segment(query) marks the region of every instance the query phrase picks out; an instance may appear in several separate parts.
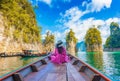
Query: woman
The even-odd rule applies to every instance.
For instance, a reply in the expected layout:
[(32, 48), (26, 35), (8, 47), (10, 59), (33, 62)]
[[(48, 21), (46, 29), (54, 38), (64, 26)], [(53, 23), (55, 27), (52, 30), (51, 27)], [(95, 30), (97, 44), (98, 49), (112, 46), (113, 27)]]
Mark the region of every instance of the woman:
[(66, 50), (63, 46), (63, 42), (60, 40), (59, 40), (56, 45), (55, 51), (54, 52), (51, 57), (51, 61), (54, 63), (61, 64), (69, 61), (69, 58), (66, 53)]

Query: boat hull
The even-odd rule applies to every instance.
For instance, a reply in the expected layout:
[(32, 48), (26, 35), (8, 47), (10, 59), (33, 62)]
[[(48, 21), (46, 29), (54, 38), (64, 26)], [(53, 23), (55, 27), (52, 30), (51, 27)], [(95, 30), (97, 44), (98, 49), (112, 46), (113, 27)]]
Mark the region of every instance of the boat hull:
[(71, 62), (60, 64), (55, 64), (50, 61), (50, 55), (48, 55), (41, 59), (22, 68), (1, 78), (0, 77), (0, 81), (111, 81), (111, 80), (93, 68), (84, 62), (82, 61), (78, 58), (74, 56), (70, 55), (69, 56), (71, 60), (69, 61)]

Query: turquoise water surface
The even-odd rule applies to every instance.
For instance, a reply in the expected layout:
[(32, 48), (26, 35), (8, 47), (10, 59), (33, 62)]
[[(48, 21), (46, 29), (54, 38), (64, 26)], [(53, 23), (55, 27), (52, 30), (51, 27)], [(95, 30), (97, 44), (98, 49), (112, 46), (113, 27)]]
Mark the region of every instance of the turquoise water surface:
[(86, 62), (93, 67), (105, 75), (113, 81), (120, 81), (120, 52), (78, 52), (77, 56), (82, 60), (85, 62)]

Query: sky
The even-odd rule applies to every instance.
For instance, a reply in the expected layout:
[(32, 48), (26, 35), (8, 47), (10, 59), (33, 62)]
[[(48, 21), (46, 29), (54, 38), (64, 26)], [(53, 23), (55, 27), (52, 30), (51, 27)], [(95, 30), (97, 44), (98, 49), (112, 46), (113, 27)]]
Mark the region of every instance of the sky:
[(61, 40), (65, 41), (65, 38), (67, 31), (68, 33), (71, 28), (75, 33), (75, 35), (78, 39), (78, 41), (84, 41), (84, 38), (86, 33), (89, 28), (95, 26), (95, 27), (100, 26), (99, 31), (101, 32), (101, 36), (104, 44), (107, 38), (110, 34), (109, 27), (111, 22), (117, 22), (120, 26), (120, 0), (29, 0), (29, 1), (32, 5), (34, 7), (34, 11), (36, 15), (37, 24), (42, 27), (42, 31), (41, 33), (43, 38), (44, 38), (47, 31), (49, 31), (53, 33), (55, 35), (56, 39), (57, 40)]

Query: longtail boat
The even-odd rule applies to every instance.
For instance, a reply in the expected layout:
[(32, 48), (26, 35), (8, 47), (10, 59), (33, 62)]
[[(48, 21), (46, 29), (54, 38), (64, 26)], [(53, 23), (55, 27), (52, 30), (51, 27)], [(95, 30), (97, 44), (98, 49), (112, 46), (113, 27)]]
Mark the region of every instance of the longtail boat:
[(45, 56), (49, 53), (44, 52), (40, 53), (39, 52), (38, 50), (21, 50), (23, 51), (23, 55), (20, 56), (23, 57), (36, 57)]
[(46, 56), (47, 54), (48, 53), (41, 54), (43, 53), (39, 54), (41, 53), (37, 54), (32, 54), (26, 55), (24, 54), (20, 56), (23, 57), (35, 57)]
[(0, 81), (111, 81), (111, 80), (102, 74), (98, 71), (87, 64), (75, 56), (71, 55), (69, 55), (70, 59), (71, 59), (70, 62), (61, 64), (55, 64), (50, 61), (50, 54), (46, 56), (39, 60), (24, 67), (3, 77), (1, 79), (0, 77)]

